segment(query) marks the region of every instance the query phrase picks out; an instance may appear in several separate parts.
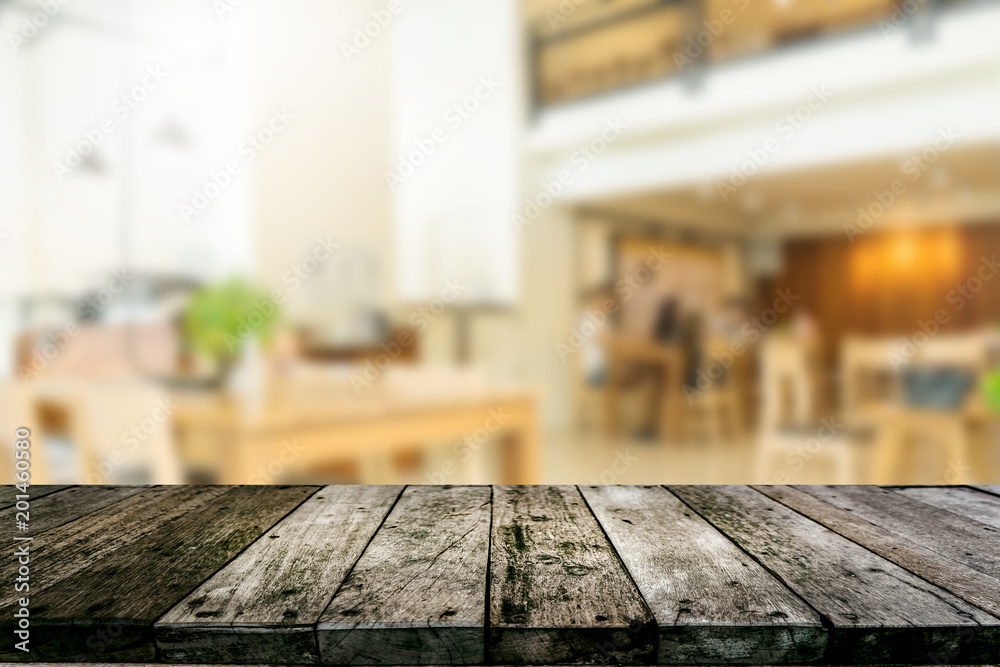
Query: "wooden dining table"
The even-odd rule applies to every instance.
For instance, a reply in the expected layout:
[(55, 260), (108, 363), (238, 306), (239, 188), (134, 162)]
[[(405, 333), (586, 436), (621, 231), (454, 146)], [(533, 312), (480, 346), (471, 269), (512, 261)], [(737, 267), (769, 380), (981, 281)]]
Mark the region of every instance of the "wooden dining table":
[[(478, 446), (486, 435), (497, 440), (500, 480), (510, 483), (538, 483), (540, 461), (537, 406), (538, 392), (525, 385), (502, 385), (463, 378), (461, 374), (420, 371), (397, 373), (369, 385), (353, 385), (349, 378), (332, 376), (329, 370), (319, 366), (308, 373), (270, 380), (266, 394), (256, 399), (215, 392), (177, 392), (172, 396), (176, 406), (171, 416), (174, 435), (185, 460), (192, 460), (200, 449), (205, 463), (219, 470), (218, 481), (225, 484), (267, 483), (281, 480), (279, 473), (368, 456), (425, 449), (439, 443), (474, 437)], [(452, 472), (458, 463), (445, 461), (445, 472)]]
[[(110, 486), (30, 487), (30, 526), (18, 534), (30, 548), (30, 639), (27, 653), (4, 643), (0, 660), (10, 662), (229, 664), (430, 665), (688, 664), (997, 664), (1000, 654), (1000, 486), (961, 487), (779, 486)], [(11, 638), (23, 595), (9, 585), (0, 596), (0, 625)], [(0, 524), (13, 527), (17, 489), (0, 486)], [(12, 583), (20, 565), (8, 556), (2, 567)]]

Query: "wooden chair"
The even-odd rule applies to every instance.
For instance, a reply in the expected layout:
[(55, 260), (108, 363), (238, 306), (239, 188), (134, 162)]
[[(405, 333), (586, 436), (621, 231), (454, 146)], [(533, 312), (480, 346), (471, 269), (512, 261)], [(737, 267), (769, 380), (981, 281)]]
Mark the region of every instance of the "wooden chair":
[(941, 453), (944, 464), (939, 477), (917, 480), (926, 483), (960, 484), (967, 481), (966, 471), (974, 468), (971, 464), (976, 454), (974, 445), (983, 438), (990, 427), (989, 418), (983, 397), (979, 393), (979, 376), (992, 362), (993, 347), (996, 343), (991, 334), (965, 334), (961, 335), (942, 335), (931, 340), (918, 350), (907, 363), (915, 366), (955, 368), (967, 371), (977, 378), (963, 406), (955, 409), (937, 409), (909, 406), (899, 400), (881, 405), (868, 412), (875, 415), (878, 425), (878, 433), (873, 482), (882, 484), (907, 482), (901, 475), (901, 469), (910, 448), (921, 441), (934, 445)]
[[(172, 438), (169, 409), (157, 409), (157, 401), (165, 402), (165, 395), (154, 386), (136, 381), (95, 381), (61, 378), (30, 383), (16, 387), (21, 394), (21, 400), (36, 425), (33, 435), (33, 478), (36, 483), (73, 483), (96, 484), (140, 481), (161, 484), (177, 484), (185, 482)], [(53, 464), (57, 441), (66, 442), (70, 459), (56, 471)], [(125, 476), (130, 471), (141, 471), (141, 479)], [(132, 428), (139, 428), (139, 435), (133, 435)]]
[(110, 484), (120, 480), (141, 481), (157, 484), (179, 484), (185, 481), (180, 458), (173, 438), (171, 418), (172, 404), (166, 391), (155, 385), (138, 381), (98, 383), (89, 386), (81, 406), (84, 411), (78, 423), (88, 431), (79, 435), (93, 442), (92, 448), (98, 459), (93, 468), (97, 475), (88, 472), (88, 477), (103, 478)]
[(0, 384), (0, 457), (0, 473), (3, 484), (15, 484), (14, 471), (16, 430), (23, 427), (30, 431), (31, 451), (30, 484), (45, 484), (53, 482), (45, 456), (41, 454), (37, 439), (40, 433), (37, 419), (32, 410), (28, 393), (23, 385), (12, 383)]
[(875, 411), (878, 407), (899, 400), (899, 388), (892, 360), (900, 345), (898, 340), (847, 337), (841, 346), (839, 368), (840, 390), (840, 408), (846, 422), (857, 428), (870, 428), (878, 425), (878, 418)]
[(613, 438), (618, 436), (620, 423), (619, 414), (620, 406), (621, 370), (629, 364), (639, 364), (655, 369), (660, 378), (661, 395), (658, 402), (658, 424), (661, 437), (677, 439), (681, 430), (685, 400), (682, 391), (682, 374), (685, 363), (685, 352), (679, 345), (665, 344), (645, 338), (607, 334), (602, 338), (607, 356), (607, 369), (604, 391), (606, 406), (606, 429), (608, 436)]
[[(785, 480), (775, 478), (776, 470), (772, 467), (777, 458), (787, 462), (790, 453), (801, 452), (804, 445), (821, 437), (825, 427), (822, 418), (831, 416), (822, 414), (824, 397), (819, 347), (816, 341), (803, 341), (785, 334), (772, 334), (763, 340), (761, 346), (761, 411), (757, 479), (762, 482), (779, 483)], [(819, 456), (828, 458), (834, 465), (834, 483), (846, 483), (854, 481), (855, 457), (848, 432), (841, 431), (826, 435), (823, 447), (808, 453), (809, 459)]]
[(732, 362), (719, 379), (713, 379), (703, 388), (696, 387), (686, 392), (687, 404), (683, 413), (685, 435), (693, 431), (717, 443), (724, 442), (727, 437), (732, 442), (738, 442), (745, 433), (746, 424), (743, 403), (747, 390), (747, 370), (748, 352), (741, 355), (731, 355), (731, 340), (713, 337), (706, 342), (703, 353), (703, 372), (708, 373), (717, 366), (721, 366), (719, 360), (731, 357)]

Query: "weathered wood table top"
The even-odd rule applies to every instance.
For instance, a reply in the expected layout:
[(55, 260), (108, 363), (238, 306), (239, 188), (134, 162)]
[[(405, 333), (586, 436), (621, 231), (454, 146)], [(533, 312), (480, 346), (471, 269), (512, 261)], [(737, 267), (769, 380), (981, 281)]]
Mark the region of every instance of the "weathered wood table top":
[[(248, 486), (126, 487), (31, 487), (29, 529), (17, 532), (14, 487), (0, 488), (3, 523), (30, 548), (28, 593), (15, 591), (20, 562), (7, 554), (1, 615), (5, 633), (2, 661), (395, 665), (616, 663), (621, 664), (979, 664), (1000, 662), (1000, 487), (494, 486)], [(20, 597), (29, 597), (30, 653), (13, 648)]]

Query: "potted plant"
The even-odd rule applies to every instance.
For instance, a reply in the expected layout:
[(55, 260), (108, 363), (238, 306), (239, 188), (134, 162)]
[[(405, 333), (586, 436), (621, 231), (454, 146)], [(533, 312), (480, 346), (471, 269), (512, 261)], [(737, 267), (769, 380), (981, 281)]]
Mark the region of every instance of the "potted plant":
[(247, 346), (256, 340), (265, 346), (273, 337), (279, 314), (277, 305), (267, 294), (256, 289), (242, 279), (234, 278), (222, 283), (204, 287), (193, 294), (183, 315), (183, 337), (187, 349), (213, 364), (215, 373), (210, 384), (216, 387), (224, 385)]

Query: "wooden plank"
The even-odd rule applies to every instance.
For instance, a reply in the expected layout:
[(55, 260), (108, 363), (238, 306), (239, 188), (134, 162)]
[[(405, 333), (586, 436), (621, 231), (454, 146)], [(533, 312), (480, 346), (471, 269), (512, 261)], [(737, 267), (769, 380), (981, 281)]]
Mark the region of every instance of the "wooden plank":
[[(71, 485), (29, 485), (28, 490), (29, 500), (32, 502), (46, 496), (71, 487)], [(16, 504), (15, 495), (22, 495), (15, 485), (4, 485), (0, 487), (0, 509), (5, 509)]]
[(923, 546), (871, 523), (852, 512), (834, 506), (797, 488), (782, 486), (769, 487), (756, 487), (759, 491), (904, 568), (997, 616), (1000, 616), (1000, 581), (928, 549)]
[[(29, 530), (20, 534), (34, 536), (46, 531), (68, 523), (93, 512), (135, 495), (149, 488), (144, 486), (76, 486), (30, 500), (29, 521)], [(16, 510), (13, 506), (0, 511), (0, 525), (14, 525)]]
[(1000, 638), (1000, 621), (970, 604), (747, 486), (694, 487), (670, 486), (676, 495), (760, 562), (823, 616), (830, 632), (825, 660), (836, 664), (933, 662), (941, 656), (958, 657), (957, 662), (983, 662), (995, 657), (995, 648)]
[(1000, 528), (1000, 497), (965, 487), (908, 487), (894, 489), (898, 493), (944, 510), (952, 512), (973, 520), (990, 525), (996, 528)]
[(870, 486), (808, 486), (800, 489), (835, 506), (849, 511), (855, 515), (954, 561), (963, 564), (1000, 580), (1000, 529), (961, 516), (906, 497), (888, 489)]
[(437, 664), (480, 664), (484, 662), (486, 591), (491, 512), (491, 487), (420, 486), (407, 489), (319, 621), (317, 632), (321, 661), (326, 664), (368, 664), (391, 665)]
[[(31, 594), (31, 654), (15, 650), (9, 644), (0, 649), (0, 660), (129, 661), (154, 662), (153, 622), (283, 517), (316, 491), (317, 487), (246, 486), (233, 488), (204, 504), (43, 591)], [(0, 625), (10, 634), (13, 624), (13, 605), (0, 610)]]
[(327, 486), (304, 503), (158, 620), (153, 628), (160, 657), (167, 662), (193, 662), (299, 664), (318, 662), (314, 625), (399, 496), (402, 486)]
[(494, 486), (494, 492), (490, 579), (490, 624), (488, 661), (494, 664), (555, 664), (600, 662), (623, 663), (649, 663), (656, 658), (656, 625), (637, 589), (576, 488), (569, 486)]
[(659, 664), (766, 664), (813, 663), (823, 658), (827, 635), (817, 613), (733, 543), (661, 486), (584, 486), (579, 489), (618, 552), (659, 625)]
[[(31, 575), (31, 593), (36, 596), (43, 590), (89, 567), (93, 567), (99, 560), (138, 540), (169, 522), (227, 492), (232, 487), (157, 487), (143, 491), (114, 505), (103, 508), (73, 522), (48, 531), (30, 546), (34, 562), (45, 562), (45, 567), (33, 569)], [(0, 590), (0, 608), (10, 605), (22, 595), (11, 588)], [(18, 564), (12, 559), (5, 559), (0, 566), (0, 572), (12, 582)]]
[(993, 495), (1000, 496), (1000, 485), (971, 485), (971, 487), (976, 489)]

